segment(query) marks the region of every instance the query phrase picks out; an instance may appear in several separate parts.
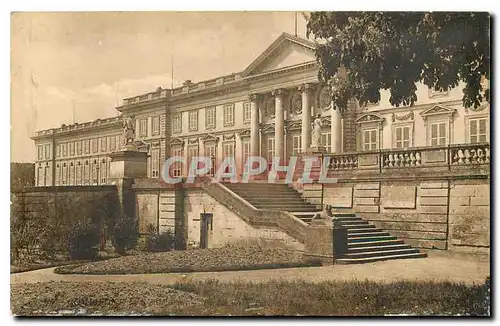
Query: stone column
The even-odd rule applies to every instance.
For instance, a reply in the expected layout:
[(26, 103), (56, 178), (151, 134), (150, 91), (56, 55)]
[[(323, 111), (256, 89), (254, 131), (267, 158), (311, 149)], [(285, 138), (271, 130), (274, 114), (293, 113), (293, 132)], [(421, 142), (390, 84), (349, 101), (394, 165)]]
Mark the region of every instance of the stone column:
[(259, 146), (260, 142), (259, 135), (259, 111), (257, 103), (258, 99), (258, 94), (250, 94), (251, 108), (251, 115), (250, 138), (250, 150), (251, 156), (259, 156)]
[(279, 157), (281, 162), (284, 157), (284, 112), (283, 99), (284, 89), (277, 89), (272, 92), (273, 96), (275, 96), (275, 156)]
[(341, 115), (340, 110), (331, 108), (331, 152), (334, 153), (340, 153), (341, 151), (341, 143), (342, 139), (341, 138), (342, 136), (341, 131), (342, 133), (341, 126)]
[(312, 84), (304, 84), (300, 86), (298, 90), (302, 92), (302, 122), (301, 145), (301, 151), (304, 153), (309, 149), (311, 136), (311, 109), (310, 104), (311, 100), (310, 95), (310, 91), (312, 88)]

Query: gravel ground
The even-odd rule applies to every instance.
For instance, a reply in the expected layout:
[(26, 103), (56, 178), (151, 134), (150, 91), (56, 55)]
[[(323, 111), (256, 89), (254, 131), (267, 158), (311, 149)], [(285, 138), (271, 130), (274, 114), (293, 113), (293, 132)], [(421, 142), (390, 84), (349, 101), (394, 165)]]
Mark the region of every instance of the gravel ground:
[(173, 289), (164, 285), (152, 284), (141, 282), (124, 283), (114, 282), (89, 282), (84, 285), (76, 282), (47, 282), (49, 283), (26, 284), (11, 285), (11, 310), (13, 314), (18, 316), (35, 315), (57, 315), (61, 316), (82, 315), (133, 315), (166, 314), (172, 311), (192, 306), (198, 306), (203, 304), (204, 298), (195, 294)]
[(265, 269), (290, 267), (319, 266), (318, 262), (303, 262), (302, 253), (284, 249), (266, 249), (258, 246), (242, 247), (231, 246), (222, 248), (201, 249), (160, 253), (148, 253), (111, 259), (104, 261), (89, 263), (77, 266), (65, 266), (56, 269), (56, 273), (65, 274), (91, 274), (95, 275), (116, 274), (142, 274), (188, 272)]

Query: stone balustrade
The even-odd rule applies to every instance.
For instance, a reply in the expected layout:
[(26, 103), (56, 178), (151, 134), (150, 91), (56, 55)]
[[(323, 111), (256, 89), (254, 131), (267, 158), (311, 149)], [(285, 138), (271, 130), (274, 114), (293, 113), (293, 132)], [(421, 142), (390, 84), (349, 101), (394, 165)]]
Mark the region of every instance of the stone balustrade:
[(329, 172), (355, 170), (366, 170), (376, 174), (377, 169), (380, 173), (388, 170), (397, 169), (426, 168), (437, 168), (452, 169), (456, 166), (490, 165), (490, 143), (478, 143), (476, 144), (461, 144), (444, 146), (418, 147), (406, 149), (392, 149), (375, 151), (334, 154), (324, 154), (323, 157), (330, 157)]
[(466, 146), (454, 147), (454, 146), (450, 148), (451, 152), (451, 165), (463, 165), (486, 164), (490, 164), (490, 145), (487, 143), (482, 143), (480, 144), (471, 144)]

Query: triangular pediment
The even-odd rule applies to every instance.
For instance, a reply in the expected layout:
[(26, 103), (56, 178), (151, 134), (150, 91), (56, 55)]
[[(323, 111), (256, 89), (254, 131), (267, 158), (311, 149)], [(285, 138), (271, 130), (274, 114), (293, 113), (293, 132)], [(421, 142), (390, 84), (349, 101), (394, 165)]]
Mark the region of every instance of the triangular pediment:
[(216, 142), (220, 139), (218, 137), (211, 134), (207, 134), (206, 136), (202, 137), (202, 141), (205, 142), (213, 141)]
[(356, 119), (356, 123), (361, 123), (374, 122), (381, 123), (384, 121), (384, 117), (378, 114), (374, 113), (367, 113), (362, 115)]
[(260, 74), (294, 66), (316, 61), (314, 50), (316, 45), (312, 42), (286, 33), (283, 33), (260, 55), (242, 72), (243, 77)]
[(295, 121), (291, 122), (288, 126), (288, 130), (292, 131), (295, 130), (300, 130), (302, 129), (302, 125), (301, 121)]
[(247, 129), (245, 130), (244, 130), (239, 133), (239, 137), (241, 138), (246, 137), (250, 137), (250, 131), (251, 130)]
[(268, 125), (264, 125), (266, 126), (262, 127), (262, 132), (263, 134), (268, 133), (274, 133), (275, 131), (275, 129), (274, 124), (270, 124)]
[(184, 145), (184, 141), (182, 139), (178, 138), (174, 138), (170, 141), (170, 145), (178, 145), (182, 146)]
[(442, 115), (440, 114), (446, 115), (444, 114), (453, 115), (453, 112), (454, 114), (456, 110), (455, 109), (440, 105), (435, 105), (425, 110), (420, 113), (421, 116), (425, 118), (425, 117), (433, 115)]

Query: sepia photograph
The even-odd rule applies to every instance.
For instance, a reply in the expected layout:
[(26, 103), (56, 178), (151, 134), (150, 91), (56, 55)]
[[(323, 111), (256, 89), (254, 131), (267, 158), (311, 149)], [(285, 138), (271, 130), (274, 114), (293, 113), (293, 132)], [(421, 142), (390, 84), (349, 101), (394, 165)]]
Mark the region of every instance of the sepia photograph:
[(15, 317), (51, 317), (152, 316), (171, 317), (212, 316), (357, 317), (491, 317), (491, 229), (490, 191), (492, 124), (490, 109), (492, 13), (474, 11), (12, 11), (10, 17), (10, 314)]

